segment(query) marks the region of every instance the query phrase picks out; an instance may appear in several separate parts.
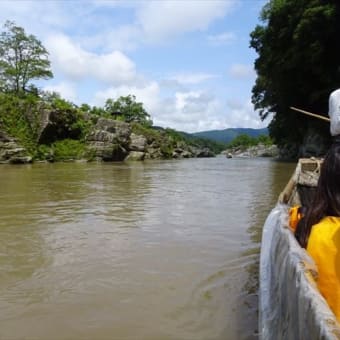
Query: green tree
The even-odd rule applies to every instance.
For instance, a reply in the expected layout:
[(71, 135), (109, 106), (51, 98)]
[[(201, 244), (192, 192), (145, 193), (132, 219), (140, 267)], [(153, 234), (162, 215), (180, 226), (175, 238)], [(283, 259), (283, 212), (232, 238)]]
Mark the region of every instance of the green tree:
[(259, 135), (257, 138), (257, 143), (260, 143), (266, 145), (272, 145), (273, 143), (271, 139), (268, 135)]
[(26, 34), (23, 28), (16, 26), (14, 22), (10, 21), (6, 21), (4, 25), (4, 30), (0, 35), (0, 91), (9, 91), (17, 93), (35, 89), (34, 85), (28, 83), (35, 79), (45, 79), (52, 78), (53, 75), (50, 69), (50, 62), (48, 59), (48, 52), (39, 40), (35, 36)]
[(258, 144), (258, 142), (257, 138), (252, 137), (246, 134), (240, 134), (231, 141), (228, 145), (228, 147), (236, 147), (240, 146), (245, 147), (253, 146)]
[(338, 42), (340, 34), (340, 3), (336, 0), (270, 0), (264, 7), (261, 14), (262, 25), (258, 25), (251, 33), (250, 45), (258, 54), (255, 64), (257, 75), (256, 82), (252, 90), (252, 99), (255, 109), (259, 110), (262, 119), (272, 116), (272, 120), (269, 126), (270, 135), (279, 146), (286, 144), (295, 145), (296, 149), (302, 141), (307, 129), (311, 128), (326, 137), (329, 133), (327, 124), (299, 114), (290, 110), (289, 106), (297, 106), (313, 112), (322, 113), (327, 113), (328, 103), (328, 97), (331, 91), (340, 87), (340, 46)]
[(111, 99), (107, 99), (106, 103), (104, 108), (107, 113), (113, 116), (118, 119), (121, 119), (127, 122), (135, 122), (140, 123), (146, 125), (152, 125), (152, 121), (150, 120), (150, 116), (144, 108), (142, 103), (136, 101), (136, 97), (133, 95), (126, 96), (122, 96), (115, 100)]

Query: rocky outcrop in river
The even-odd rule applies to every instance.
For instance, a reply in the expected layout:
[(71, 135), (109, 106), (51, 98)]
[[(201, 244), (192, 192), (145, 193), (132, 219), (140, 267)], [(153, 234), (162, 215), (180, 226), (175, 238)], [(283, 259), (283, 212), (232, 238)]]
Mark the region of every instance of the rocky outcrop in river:
[(0, 163), (7, 163), (18, 164), (29, 163), (32, 161), (32, 157), (28, 153), (25, 148), (18, 144), (18, 142), (13, 138), (9, 136), (4, 132), (0, 130)]
[[(33, 104), (20, 98), (16, 98), (11, 104), (13, 110), (8, 114), (5, 107), (2, 111), (0, 106), (0, 163), (25, 163), (30, 162), (34, 159), (44, 161), (64, 161), (82, 159), (105, 161), (118, 161), (129, 160), (140, 161), (146, 159), (162, 159), (200, 157), (211, 157), (216, 156), (207, 148), (197, 146), (205, 144), (198, 141), (194, 142), (183, 134), (171, 129), (155, 128), (143, 123), (129, 123), (111, 118), (106, 112), (95, 113), (81, 109), (57, 97), (46, 101), (39, 100)], [(6, 133), (10, 130), (13, 135)]]
[(238, 157), (248, 158), (257, 157), (278, 157), (279, 155), (279, 150), (276, 145), (272, 145), (268, 146), (260, 143), (259, 145), (248, 147), (246, 148), (241, 146), (228, 149), (222, 152), (222, 154), (225, 154), (227, 158)]
[[(39, 113), (39, 116), (37, 120), (37, 142), (40, 144), (47, 144), (52, 143), (58, 140), (61, 140), (66, 138), (77, 139), (81, 136), (81, 130), (77, 124), (78, 118), (76, 112), (73, 110), (64, 110), (66, 111), (55, 109), (45, 109), (42, 107)], [(32, 123), (34, 124), (34, 118)]]
[(132, 128), (130, 124), (112, 119), (104, 118), (99, 118), (97, 122), (90, 131), (86, 139), (86, 144), (90, 154), (94, 155), (94, 158), (98, 160), (111, 161), (133, 160), (138, 161), (146, 159), (175, 158), (208, 157), (214, 157), (214, 155), (208, 148), (199, 148), (188, 145), (182, 141), (178, 142), (174, 141), (165, 133), (160, 132), (156, 135), (152, 134), (145, 135), (132, 132)]
[(122, 161), (129, 155), (129, 149), (131, 130), (131, 126), (127, 123), (110, 119), (100, 118), (90, 132), (86, 138), (89, 151), (99, 160), (110, 161)]

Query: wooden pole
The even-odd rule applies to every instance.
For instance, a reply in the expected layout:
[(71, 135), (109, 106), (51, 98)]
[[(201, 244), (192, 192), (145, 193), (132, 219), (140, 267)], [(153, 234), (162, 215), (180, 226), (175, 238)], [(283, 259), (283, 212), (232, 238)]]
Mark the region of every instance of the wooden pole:
[(317, 118), (324, 120), (328, 122), (330, 122), (330, 119), (324, 116), (323, 116), (316, 114), (303, 110), (293, 107), (290, 107), (290, 109), (291, 109), (298, 112)]

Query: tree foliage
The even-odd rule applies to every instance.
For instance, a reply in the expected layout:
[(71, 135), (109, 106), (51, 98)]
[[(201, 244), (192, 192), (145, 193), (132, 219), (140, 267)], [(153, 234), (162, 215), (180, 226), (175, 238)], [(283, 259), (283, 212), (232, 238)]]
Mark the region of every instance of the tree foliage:
[(127, 96), (122, 96), (115, 100), (111, 99), (107, 99), (104, 107), (105, 111), (113, 116), (117, 119), (121, 119), (127, 122), (135, 122), (148, 125), (152, 125), (150, 118), (150, 116), (144, 108), (142, 103), (136, 101), (136, 97), (133, 95), (129, 95)]
[(23, 99), (11, 93), (0, 93), (0, 129), (6, 132), (10, 135), (17, 138), (30, 152), (35, 148), (36, 130), (36, 126), (30, 118), (37, 114), (38, 99), (35, 95), (29, 94)]
[(307, 129), (312, 128), (322, 135), (327, 136), (328, 132), (327, 124), (304, 116), (290, 110), (289, 106), (294, 106), (318, 113), (327, 113), (328, 107), (328, 97), (331, 91), (340, 87), (340, 46), (338, 42), (340, 35), (340, 3), (336, 0), (270, 0), (264, 7), (261, 14), (262, 25), (258, 25), (251, 33), (250, 45), (258, 54), (255, 64), (257, 75), (256, 82), (252, 90), (252, 100), (255, 108), (259, 110), (262, 120), (273, 114), (269, 128), (270, 134), (279, 145), (290, 144), (299, 145), (302, 141)]
[[(4, 31), (0, 33), (0, 132), (16, 138), (19, 143), (25, 147), (34, 159), (53, 161), (83, 158), (92, 159), (96, 158), (96, 152), (87, 148), (86, 138), (100, 117), (122, 120), (131, 124), (133, 133), (144, 136), (153, 148), (159, 148), (160, 157), (172, 159), (179, 149), (190, 150), (194, 155), (199, 147), (209, 148), (220, 151), (224, 149), (225, 145), (204, 139), (194, 138), (188, 134), (169, 129), (152, 127), (152, 121), (142, 102), (137, 102), (135, 95), (122, 96), (115, 100), (111, 99), (107, 100), (104, 107), (97, 107), (84, 103), (79, 106), (62, 98), (59, 93), (39, 90), (32, 84), (32, 80), (52, 78), (47, 51), (35, 36), (26, 34), (23, 28), (16, 26), (14, 22), (7, 21), (4, 26)], [(120, 146), (116, 146), (120, 151)]]
[(270, 137), (266, 135), (260, 135), (257, 137), (252, 137), (246, 134), (240, 134), (231, 141), (227, 146), (229, 148), (242, 147), (246, 147), (255, 146), (259, 144), (263, 144), (268, 146), (272, 145), (272, 141)]
[(17, 93), (24, 92), (30, 89), (35, 89), (35, 87), (29, 82), (35, 79), (45, 79), (52, 78), (53, 75), (50, 69), (50, 62), (48, 59), (48, 52), (39, 40), (35, 36), (26, 34), (23, 28), (16, 26), (14, 22), (7, 21), (4, 25), (4, 30), (0, 35), (0, 90), (13, 92)]

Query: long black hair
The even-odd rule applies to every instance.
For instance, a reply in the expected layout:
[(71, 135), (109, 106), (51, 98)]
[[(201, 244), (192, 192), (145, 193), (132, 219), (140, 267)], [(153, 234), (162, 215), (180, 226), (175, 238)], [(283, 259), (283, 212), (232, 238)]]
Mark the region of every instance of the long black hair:
[(336, 216), (340, 217), (340, 143), (334, 143), (329, 150), (325, 157), (321, 167), (321, 170), (315, 194), (311, 204), (307, 209), (307, 211), (304, 217), (299, 223), (296, 230), (295, 235), (298, 241), (303, 248), (307, 248), (308, 240), (313, 225), (319, 222), (324, 216)]

